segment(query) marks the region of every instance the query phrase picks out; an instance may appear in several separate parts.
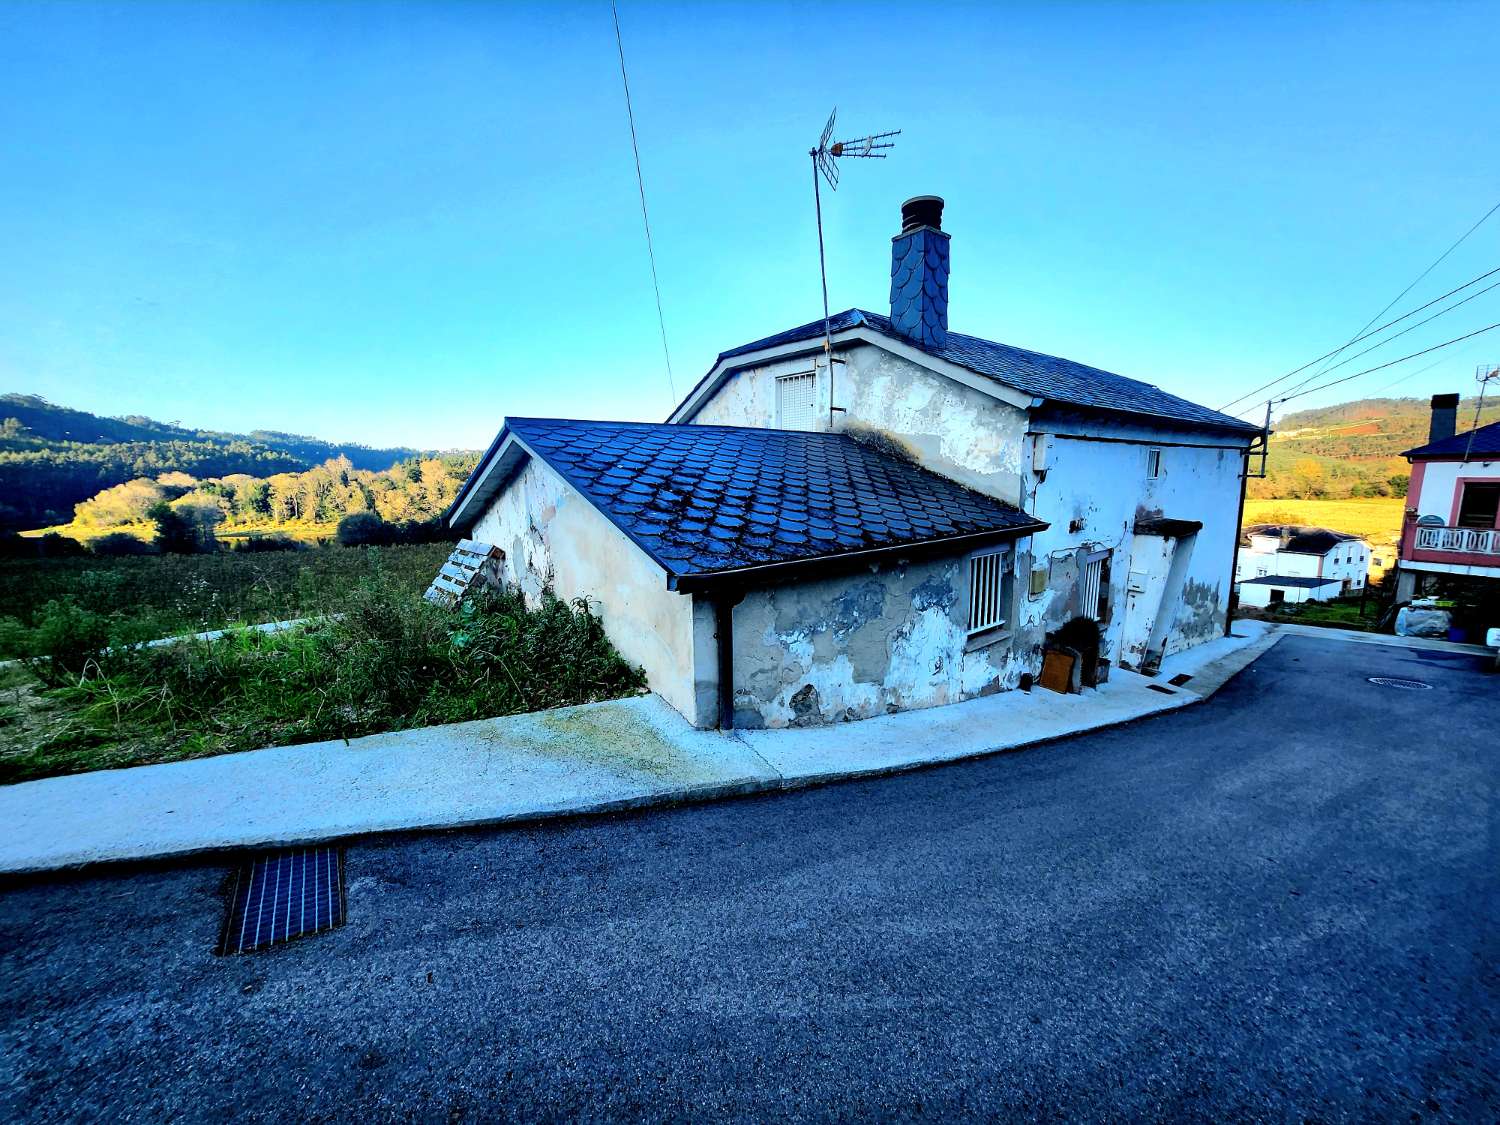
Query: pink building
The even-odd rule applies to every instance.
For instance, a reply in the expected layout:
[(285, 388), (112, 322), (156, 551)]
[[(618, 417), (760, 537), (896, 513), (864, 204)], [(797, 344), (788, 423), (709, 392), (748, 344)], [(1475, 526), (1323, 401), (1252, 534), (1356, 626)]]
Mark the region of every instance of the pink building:
[(1419, 594), (1432, 575), (1500, 581), (1500, 422), (1456, 435), (1457, 394), (1433, 395), (1429, 443), (1404, 453), (1412, 466), (1398, 565), (1397, 601), (1406, 601)]

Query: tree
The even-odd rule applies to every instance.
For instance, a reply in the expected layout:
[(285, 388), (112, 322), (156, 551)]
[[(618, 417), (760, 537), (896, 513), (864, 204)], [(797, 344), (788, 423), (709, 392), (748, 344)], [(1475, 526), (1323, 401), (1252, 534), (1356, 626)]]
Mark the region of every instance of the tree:
[(1387, 481), (1391, 491), (1391, 495), (1404, 498), (1408, 495), (1409, 485), (1409, 474), (1392, 474)]
[(89, 544), (89, 549), (94, 555), (106, 557), (135, 556), (153, 554), (154, 550), (152, 546), (129, 532), (113, 532), (93, 540)]
[(191, 522), (169, 504), (163, 501), (158, 503), (150, 509), (149, 515), (156, 525), (155, 543), (163, 553), (188, 554), (195, 553), (199, 546), (199, 539), (195, 528)]
[(1314, 498), (1324, 493), (1324, 470), (1319, 462), (1311, 458), (1302, 458), (1293, 463), (1292, 472), (1294, 495), (1300, 498)]
[(225, 519), (224, 507), (216, 497), (194, 491), (172, 502), (170, 506), (190, 524), (198, 541), (200, 550), (211, 551), (218, 545), (214, 529)]

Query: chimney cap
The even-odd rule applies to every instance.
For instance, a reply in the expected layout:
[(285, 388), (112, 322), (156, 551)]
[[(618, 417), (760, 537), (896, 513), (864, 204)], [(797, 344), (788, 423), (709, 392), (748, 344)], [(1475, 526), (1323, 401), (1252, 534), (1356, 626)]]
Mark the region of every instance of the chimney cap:
[(1433, 394), (1430, 403), (1431, 408), (1435, 409), (1452, 408), (1457, 407), (1460, 401), (1459, 393)]
[(919, 195), (904, 201), (901, 206), (902, 224), (902, 235), (923, 226), (928, 226), (941, 231), (941, 220), (945, 201), (938, 195)]

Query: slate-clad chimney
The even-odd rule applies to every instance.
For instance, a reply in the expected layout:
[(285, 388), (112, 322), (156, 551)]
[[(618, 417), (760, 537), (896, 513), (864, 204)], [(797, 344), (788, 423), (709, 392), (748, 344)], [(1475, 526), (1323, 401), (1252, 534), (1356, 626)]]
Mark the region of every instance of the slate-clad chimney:
[(949, 235), (940, 229), (944, 200), (936, 196), (917, 196), (902, 203), (902, 232), (893, 239), (890, 303), (892, 324), (898, 332), (923, 348), (938, 349), (946, 346), (948, 326)]
[(1431, 414), (1428, 441), (1430, 443), (1454, 436), (1456, 429), (1457, 410), (1460, 399), (1459, 393), (1433, 395), (1431, 399)]

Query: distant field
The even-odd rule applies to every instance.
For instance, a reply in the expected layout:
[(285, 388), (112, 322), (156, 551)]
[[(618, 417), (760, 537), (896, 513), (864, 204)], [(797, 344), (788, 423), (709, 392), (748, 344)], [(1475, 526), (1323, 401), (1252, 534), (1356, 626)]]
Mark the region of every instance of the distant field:
[(1334, 500), (1266, 499), (1247, 499), (1245, 503), (1244, 524), (1289, 522), (1322, 527), (1359, 536), (1370, 543), (1376, 556), (1386, 559), (1386, 565), (1371, 567), (1377, 575), (1387, 569), (1399, 536), (1406, 500), (1399, 498)]

